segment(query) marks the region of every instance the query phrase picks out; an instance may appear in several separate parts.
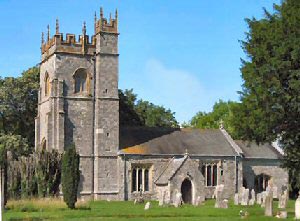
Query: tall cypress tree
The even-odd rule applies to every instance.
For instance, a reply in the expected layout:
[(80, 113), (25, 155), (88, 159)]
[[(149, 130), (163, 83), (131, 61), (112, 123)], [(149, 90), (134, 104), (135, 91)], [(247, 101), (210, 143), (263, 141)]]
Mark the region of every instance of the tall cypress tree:
[(78, 187), (80, 179), (80, 174), (79, 167), (80, 159), (79, 155), (76, 151), (75, 145), (73, 144), (66, 148), (66, 149), (63, 155), (62, 160), (62, 186), (63, 198), (65, 202), (70, 209), (74, 209), (77, 198)]

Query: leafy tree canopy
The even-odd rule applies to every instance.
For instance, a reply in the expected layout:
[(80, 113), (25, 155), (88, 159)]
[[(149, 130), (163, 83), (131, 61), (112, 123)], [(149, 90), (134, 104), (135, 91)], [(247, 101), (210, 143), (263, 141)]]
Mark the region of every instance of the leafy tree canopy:
[(179, 127), (179, 125), (175, 118), (175, 113), (168, 109), (167, 109), (162, 106), (156, 105), (148, 101), (145, 101), (141, 99), (137, 100), (137, 95), (133, 93), (133, 89), (128, 90), (119, 90), (120, 104), (120, 124), (123, 125), (155, 127)]
[[(33, 67), (22, 73), (22, 76), (15, 78), (11, 77), (3, 78), (5, 79), (0, 78), (0, 133), (7, 135), (16, 135), (20, 136), (28, 141), (28, 145), (32, 148), (34, 145), (34, 130), (35, 126), (34, 119), (36, 115), (37, 111), (38, 94), (39, 84), (39, 67)], [(17, 137), (17, 140), (22, 138)]]
[(254, 18), (250, 19), (246, 19), (249, 29), (245, 40), (241, 42), (244, 50), (247, 56), (247, 60), (242, 60), (242, 77), (244, 81), (241, 93), (241, 100), (243, 102), (234, 109), (234, 113), (237, 120), (233, 123), (242, 138), (259, 142), (272, 141), (276, 138), (280, 140), (285, 152), (285, 166), (293, 170), (298, 170), (299, 175), (300, 163), (300, 129), (299, 131), (300, 119), (300, 0), (284, 0), (281, 5), (274, 5), (274, 14), (265, 10), (265, 15), (263, 19), (258, 20)]
[(226, 102), (222, 100), (220, 100), (214, 104), (212, 112), (208, 112), (208, 113), (200, 111), (187, 123), (184, 123), (183, 127), (204, 128), (219, 128), (220, 124), (222, 123), (224, 127), (232, 136), (236, 137), (236, 130), (235, 132), (233, 125), (232, 127), (232, 122), (234, 118), (232, 110), (238, 103), (231, 101)]

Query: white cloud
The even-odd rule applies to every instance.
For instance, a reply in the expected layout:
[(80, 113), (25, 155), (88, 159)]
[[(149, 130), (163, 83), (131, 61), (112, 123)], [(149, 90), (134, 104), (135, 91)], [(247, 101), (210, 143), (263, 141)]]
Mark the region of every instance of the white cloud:
[(155, 59), (151, 59), (146, 62), (145, 71), (143, 78), (143, 84), (146, 88), (142, 91), (146, 94), (140, 94), (142, 98), (147, 99), (156, 104), (164, 105), (166, 108), (170, 108), (172, 111), (176, 112), (176, 119), (181, 123), (184, 121), (188, 121), (197, 111), (201, 110), (200, 105), (205, 99), (207, 102), (207, 97), (205, 92), (198, 78), (194, 74), (187, 71), (174, 68), (167, 67), (159, 61)]

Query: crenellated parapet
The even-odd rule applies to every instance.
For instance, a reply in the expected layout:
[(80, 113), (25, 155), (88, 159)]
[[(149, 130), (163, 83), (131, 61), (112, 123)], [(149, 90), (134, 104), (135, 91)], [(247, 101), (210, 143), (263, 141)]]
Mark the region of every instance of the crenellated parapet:
[(86, 26), (84, 21), (82, 29), (82, 34), (76, 39), (75, 34), (66, 34), (65, 39), (63, 34), (59, 32), (59, 24), (57, 19), (56, 22), (55, 34), (51, 38), (50, 33), (50, 29), (48, 24), (47, 28), (47, 35), (45, 40), (44, 37), (44, 33), (42, 33), (41, 51), (42, 57), (42, 62), (47, 59), (52, 55), (56, 53), (65, 53), (81, 55), (94, 55), (96, 48), (96, 35), (99, 33), (118, 34), (118, 13), (116, 9), (114, 18), (112, 18), (111, 13), (109, 19), (103, 17), (103, 10), (101, 7), (100, 12), (100, 17), (98, 20), (95, 13), (94, 28), (94, 35), (90, 38), (86, 33)]
[(83, 25), (82, 34), (78, 36), (76, 40), (76, 35), (67, 33), (64, 39), (63, 33), (59, 33), (59, 31), (58, 20), (56, 23), (56, 32), (54, 36), (50, 38), (50, 30), (48, 25), (48, 29), (47, 38), (45, 42), (44, 39), (44, 35), (42, 32), (42, 42), (41, 46), (42, 60), (43, 61), (55, 53), (65, 53), (81, 55), (93, 55), (95, 51), (96, 45), (96, 41), (95, 36), (92, 36), (91, 41), (89, 35), (86, 35), (86, 29), (85, 22)]

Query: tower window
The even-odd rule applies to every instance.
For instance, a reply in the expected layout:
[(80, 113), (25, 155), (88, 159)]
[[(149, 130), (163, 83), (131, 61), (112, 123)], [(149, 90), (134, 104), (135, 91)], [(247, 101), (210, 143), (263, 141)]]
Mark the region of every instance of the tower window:
[(75, 86), (74, 84), (75, 89), (75, 93), (78, 93), (87, 92), (89, 88), (89, 80), (88, 75), (86, 69), (80, 68), (75, 72), (74, 76)]
[(46, 90), (44, 90), (45, 96), (49, 96), (50, 94), (50, 78), (48, 73), (46, 71), (45, 78), (45, 85), (44, 89)]

